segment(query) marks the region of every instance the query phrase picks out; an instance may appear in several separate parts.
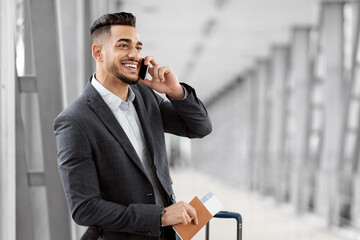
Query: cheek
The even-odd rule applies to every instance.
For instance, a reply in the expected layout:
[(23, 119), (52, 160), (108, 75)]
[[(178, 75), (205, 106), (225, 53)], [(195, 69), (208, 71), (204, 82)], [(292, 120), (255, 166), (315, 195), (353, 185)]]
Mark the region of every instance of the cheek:
[(121, 60), (121, 56), (118, 54), (112, 53), (107, 55), (107, 59), (106, 60), (108, 64), (120, 64)]
[(114, 65), (116, 63), (115, 59), (110, 55), (108, 54), (104, 56), (104, 64), (108, 66), (110, 65)]

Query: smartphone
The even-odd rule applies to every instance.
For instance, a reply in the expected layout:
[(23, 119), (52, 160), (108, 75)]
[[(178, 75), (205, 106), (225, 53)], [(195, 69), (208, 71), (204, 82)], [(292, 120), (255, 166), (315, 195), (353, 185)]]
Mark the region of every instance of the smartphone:
[(146, 75), (148, 70), (148, 65), (145, 65), (144, 62), (144, 57), (141, 61), (139, 73), (138, 75), (139, 77), (140, 78), (144, 80), (145, 80)]

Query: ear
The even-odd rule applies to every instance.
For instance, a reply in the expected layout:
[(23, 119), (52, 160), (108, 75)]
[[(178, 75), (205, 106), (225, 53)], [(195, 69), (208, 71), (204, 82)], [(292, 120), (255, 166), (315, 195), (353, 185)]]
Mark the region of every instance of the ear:
[(99, 44), (93, 44), (92, 47), (92, 55), (95, 60), (96, 61), (101, 62), (103, 61), (102, 46)]

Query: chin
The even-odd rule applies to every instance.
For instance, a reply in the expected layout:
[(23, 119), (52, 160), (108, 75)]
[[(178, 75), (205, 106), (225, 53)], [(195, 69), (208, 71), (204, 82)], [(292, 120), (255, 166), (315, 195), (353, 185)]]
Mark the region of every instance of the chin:
[(131, 85), (138, 83), (139, 79), (139, 77), (133, 77), (135, 76), (129, 77), (125, 76), (125, 75), (120, 74), (116, 77), (123, 82), (128, 84)]
[(138, 79), (127, 82), (128, 84), (133, 85), (138, 83), (139, 79), (138, 77)]

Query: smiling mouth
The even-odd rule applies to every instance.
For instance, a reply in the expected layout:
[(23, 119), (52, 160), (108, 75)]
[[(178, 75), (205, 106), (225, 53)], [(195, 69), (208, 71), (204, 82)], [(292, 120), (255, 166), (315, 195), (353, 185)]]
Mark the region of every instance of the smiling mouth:
[(122, 63), (122, 66), (126, 69), (132, 72), (137, 72), (138, 70), (138, 64), (134, 63)]

